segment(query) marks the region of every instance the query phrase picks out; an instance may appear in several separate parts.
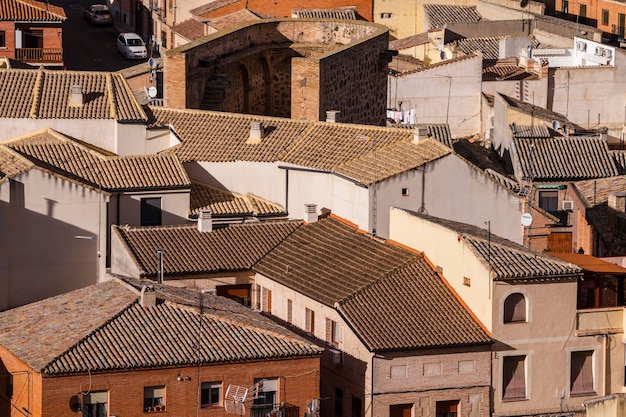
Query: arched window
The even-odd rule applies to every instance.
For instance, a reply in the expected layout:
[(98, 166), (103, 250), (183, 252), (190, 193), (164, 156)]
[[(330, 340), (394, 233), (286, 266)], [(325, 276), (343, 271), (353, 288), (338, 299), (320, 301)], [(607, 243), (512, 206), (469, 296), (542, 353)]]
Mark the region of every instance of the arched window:
[(519, 293), (513, 293), (508, 296), (505, 300), (504, 305), (504, 323), (517, 322), (525, 322), (527, 317), (526, 300), (523, 294)]

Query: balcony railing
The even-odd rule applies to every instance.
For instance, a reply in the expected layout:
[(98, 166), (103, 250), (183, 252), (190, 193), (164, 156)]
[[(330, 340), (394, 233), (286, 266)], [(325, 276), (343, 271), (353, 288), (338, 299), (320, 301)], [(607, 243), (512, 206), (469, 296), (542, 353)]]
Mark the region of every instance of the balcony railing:
[(16, 51), (16, 60), (24, 62), (39, 63), (63, 63), (63, 52), (62, 48), (18, 48)]
[(299, 408), (298, 406), (282, 403), (284, 404), (272, 404), (252, 405), (250, 408), (250, 417), (269, 417), (281, 415), (279, 416), (283, 417), (300, 417)]

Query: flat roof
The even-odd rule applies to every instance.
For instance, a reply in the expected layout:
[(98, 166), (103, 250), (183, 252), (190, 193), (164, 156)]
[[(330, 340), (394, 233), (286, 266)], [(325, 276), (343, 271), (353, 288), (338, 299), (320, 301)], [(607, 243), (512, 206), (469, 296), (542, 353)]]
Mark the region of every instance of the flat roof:
[(620, 266), (590, 255), (569, 253), (548, 253), (552, 256), (567, 262), (577, 265), (585, 271), (588, 271), (596, 273), (609, 274), (626, 274), (626, 269)]

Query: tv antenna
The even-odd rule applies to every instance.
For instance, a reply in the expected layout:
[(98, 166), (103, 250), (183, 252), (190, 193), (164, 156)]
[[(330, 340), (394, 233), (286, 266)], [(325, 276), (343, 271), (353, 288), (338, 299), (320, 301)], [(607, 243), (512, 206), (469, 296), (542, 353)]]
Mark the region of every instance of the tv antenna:
[(320, 398), (316, 398), (311, 400), (307, 402), (305, 417), (320, 417)]
[(260, 398), (259, 394), (263, 387), (263, 379), (249, 388), (236, 385), (228, 385), (224, 399), (225, 413), (236, 414), (243, 416), (245, 413), (245, 402), (248, 401)]

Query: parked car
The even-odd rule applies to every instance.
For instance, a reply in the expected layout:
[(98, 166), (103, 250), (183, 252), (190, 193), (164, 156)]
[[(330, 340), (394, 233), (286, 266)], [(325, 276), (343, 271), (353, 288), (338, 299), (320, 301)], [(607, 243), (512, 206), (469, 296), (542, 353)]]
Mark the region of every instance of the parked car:
[(111, 25), (113, 22), (112, 16), (109, 9), (107, 5), (101, 4), (95, 4), (86, 9), (85, 10), (84, 18), (93, 25)]
[(117, 49), (125, 58), (129, 59), (141, 59), (147, 57), (147, 51), (146, 46), (142, 38), (138, 34), (127, 32), (129, 33), (120, 33), (117, 39)]

